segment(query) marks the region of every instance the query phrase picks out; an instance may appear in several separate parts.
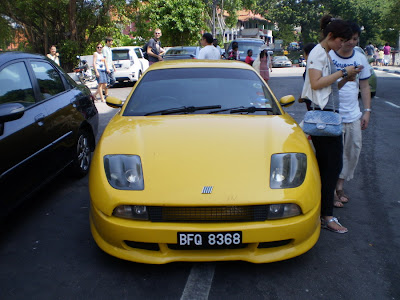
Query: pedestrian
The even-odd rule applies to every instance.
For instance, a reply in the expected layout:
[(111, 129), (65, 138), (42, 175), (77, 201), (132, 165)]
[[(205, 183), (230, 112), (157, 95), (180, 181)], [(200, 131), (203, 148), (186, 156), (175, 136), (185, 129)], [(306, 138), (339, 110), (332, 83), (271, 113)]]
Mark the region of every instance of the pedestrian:
[[(342, 47), (344, 42), (348, 40), (352, 37), (352, 32), (348, 23), (342, 20), (326, 15), (322, 17), (320, 24), (322, 38), (320, 43), (316, 45), (310, 53), (308, 58), (306, 76), (301, 97), (309, 99), (314, 103), (312, 105), (314, 109), (333, 110), (337, 109), (339, 105), (339, 100), (338, 89), (345, 83), (344, 80), (337, 82), (338, 79), (347, 77), (351, 78), (355, 76), (358, 72), (354, 66), (347, 66), (338, 71), (330, 58), (328, 54), (330, 50), (338, 50)], [(321, 227), (337, 233), (345, 233), (349, 230), (339, 223), (338, 219), (333, 216), (333, 207), (334, 193), (337, 181), (342, 168), (342, 157), (343, 145), (341, 136), (311, 136), (312, 142), (315, 148), (317, 161), (319, 166), (321, 181)]]
[(221, 55), (220, 56), (220, 52), (213, 44), (213, 38), (212, 34), (208, 33), (204, 33), (201, 40), (201, 44), (203, 47), (200, 51), (198, 57), (198, 59), (200, 59), (219, 60)]
[(105, 40), (105, 44), (102, 50), (102, 54), (106, 60), (109, 71), (106, 75), (107, 75), (107, 84), (104, 91), (105, 97), (108, 97), (108, 88), (113, 86), (114, 85), (116, 81), (115, 76), (115, 66), (112, 59), (112, 52), (111, 48), (113, 43), (113, 38), (111, 37), (106, 37)]
[(384, 55), (384, 65), (389, 65), (390, 63), (390, 58), (391, 46), (390, 48), (389, 43), (386, 43), (383, 49)]
[(149, 65), (151, 65), (156, 62), (164, 60), (163, 59), (164, 50), (161, 46), (161, 42), (160, 39), (162, 35), (161, 29), (157, 28), (154, 32), (154, 37), (150, 39), (147, 45), (147, 51), (149, 63)]
[(50, 50), (50, 53), (48, 54), (47, 55), (48, 58), (52, 60), (59, 66), (60, 66), (59, 53), (58, 53), (55, 45), (52, 45), (49, 50)]
[(245, 62), (250, 65), (253, 65), (254, 59), (252, 57), (253, 53), (252, 49), (248, 49), (247, 54), (247, 58), (246, 56)]
[(261, 51), (259, 55), (255, 61), (254, 60), (253, 66), (256, 70), (259, 73), (266, 83), (268, 83), (270, 76), (270, 70), (272, 73), (272, 65), (270, 56), (267, 49), (263, 46), (262, 45), (261, 50)]
[(375, 49), (375, 48), (370, 41), (369, 43), (368, 41), (368, 45), (366, 46), (365, 50), (367, 53), (367, 58), (370, 59), (374, 57)]
[(378, 64), (379, 66), (383, 66), (384, 62), (384, 53), (383, 49), (380, 49), (378, 52)]
[[(343, 188), (345, 180), (348, 181), (352, 179), (357, 165), (362, 145), (362, 130), (367, 129), (369, 123), (371, 111), (371, 94), (368, 80), (370, 76), (369, 64), (365, 56), (353, 48), (358, 45), (361, 33), (361, 29), (357, 24), (352, 22), (350, 26), (354, 35), (337, 51), (331, 50), (329, 53), (338, 71), (345, 66), (354, 66), (361, 71), (355, 80), (346, 82), (339, 91), (339, 112), (342, 118), (343, 126), (343, 167), (336, 185), (334, 204), (335, 207), (344, 207), (343, 203), (347, 203), (350, 199), (344, 192)], [(360, 89), (364, 109), (364, 113), (361, 113), (358, 98), (359, 91)]]
[(220, 46), (218, 44), (218, 40), (214, 38), (213, 41), (213, 45), (218, 49), (220, 54), (220, 58), (222, 58), (222, 50)]
[(101, 102), (105, 102), (105, 100), (103, 96), (103, 90), (105, 89), (107, 82), (107, 77), (106, 73), (110, 72), (109, 71), (105, 57), (103, 56), (102, 51), (103, 45), (99, 42), (96, 47), (96, 52), (94, 52), (93, 57), (93, 65), (95, 72), (98, 84), (98, 86), (96, 92), (94, 96), (97, 100), (97, 95), (101, 96), (100, 97)]
[(228, 59), (231, 60), (240, 60), (240, 54), (238, 48), (239, 46), (237, 42), (235, 41), (233, 42), (232, 43), (232, 48), (228, 53)]

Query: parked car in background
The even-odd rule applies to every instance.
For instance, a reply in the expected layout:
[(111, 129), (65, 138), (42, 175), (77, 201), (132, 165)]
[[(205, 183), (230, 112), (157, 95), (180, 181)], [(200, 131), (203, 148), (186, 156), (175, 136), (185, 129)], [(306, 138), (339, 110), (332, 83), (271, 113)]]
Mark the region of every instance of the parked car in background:
[(149, 62), (143, 56), (142, 52), (141, 47), (137, 46), (127, 46), (123, 47), (116, 47), (112, 48), (112, 59), (116, 69), (115, 74), (116, 81), (121, 82), (127, 81), (134, 82), (138, 80), (147, 69), (149, 66)]
[[(368, 68), (369, 68), (371, 75), (369, 79), (368, 80), (370, 88), (371, 94), (371, 98), (375, 97), (376, 93), (377, 83), (377, 78), (374, 69), (370, 64), (372, 62), (376, 60), (372, 58), (368, 61), (369, 64)], [(363, 54), (367, 57), (364, 51), (361, 47), (357, 46), (353, 49)], [(368, 58), (366, 59), (368, 60)]]
[(49, 181), (62, 170), (67, 168), (76, 176), (84, 176), (88, 173), (91, 160), (91, 154), (95, 147), (95, 141), (98, 125), (98, 114), (91, 91), (84, 85), (79, 85), (52, 61), (41, 55), (23, 53), (19, 52), (2, 52), (0, 56), (0, 211), (0, 217), (4, 217), (12, 209)]
[(225, 58), (228, 59), (229, 53), (232, 49), (232, 43), (237, 41), (238, 45), (238, 50), (240, 55), (240, 59), (241, 61), (245, 61), (247, 54), (247, 52), (250, 48), (253, 52), (253, 53), (252, 57), (255, 61), (259, 55), (261, 51), (261, 47), (265, 45), (265, 44), (264, 40), (255, 38), (237, 38), (229, 43), (228, 47), (225, 49), (225, 53), (224, 54)]
[(295, 98), (291, 94), (278, 101), (268, 86), (254, 68), (242, 62), (222, 60), (206, 61), (176, 60), (153, 64), (135, 86), (125, 102), (112, 96), (107, 98), (107, 104), (120, 110), (106, 127), (95, 152), (89, 180), (90, 203), (90, 223), (92, 235), (98, 246), (109, 254), (123, 259), (142, 263), (161, 264), (177, 261), (226, 261), (239, 260), (257, 263), (270, 262), (287, 259), (303, 254), (315, 245), (320, 233), (320, 179), (317, 162), (311, 146), (301, 128), (282, 107), (294, 104)]
[(288, 57), (286, 56), (275, 56), (272, 61), (272, 67), (292, 67), (292, 63)]
[(177, 47), (172, 47), (167, 50), (163, 57), (164, 60), (169, 60), (188, 59), (197, 59), (201, 48), (200, 47), (192, 46), (179, 46)]

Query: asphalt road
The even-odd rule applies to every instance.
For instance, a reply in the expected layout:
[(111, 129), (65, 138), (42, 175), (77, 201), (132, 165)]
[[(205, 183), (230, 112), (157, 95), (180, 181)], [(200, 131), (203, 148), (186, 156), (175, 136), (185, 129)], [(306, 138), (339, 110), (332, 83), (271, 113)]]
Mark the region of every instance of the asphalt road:
[[(400, 233), (398, 229), (400, 210), (400, 200), (396, 181), (400, 176), (399, 160), (400, 144), (400, 97), (399, 92), (400, 76), (377, 71), (378, 79), (377, 97), (373, 101), (370, 127), (363, 134), (363, 148), (355, 178), (344, 186), (351, 200), (344, 208), (335, 210), (335, 214), (345, 226), (349, 228), (349, 233), (341, 235), (323, 230), (317, 245), (304, 255), (286, 261), (259, 265), (242, 262), (200, 263), (175, 263), (164, 265), (146, 265), (124, 261), (105, 254), (97, 247), (90, 234), (88, 215), (89, 198), (87, 178), (75, 181), (62, 174), (49, 185), (12, 214), (1, 226), (0, 259), (0, 299), (400, 299)], [(288, 94), (299, 96), (302, 88), (302, 68), (274, 69), (269, 83), (278, 98)], [(118, 111), (98, 102), (102, 131), (109, 120)], [(305, 104), (295, 103), (288, 111), (297, 121), (301, 120), (305, 110)], [(131, 87), (118, 87), (110, 90), (110, 95), (125, 99)]]

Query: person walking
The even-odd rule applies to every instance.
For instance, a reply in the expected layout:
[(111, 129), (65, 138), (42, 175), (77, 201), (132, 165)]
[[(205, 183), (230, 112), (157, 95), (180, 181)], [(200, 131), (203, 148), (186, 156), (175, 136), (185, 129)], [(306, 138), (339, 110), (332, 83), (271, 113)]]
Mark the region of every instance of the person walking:
[(103, 55), (106, 60), (109, 71), (106, 75), (107, 75), (107, 83), (104, 91), (105, 97), (108, 97), (108, 88), (113, 86), (114, 85), (116, 81), (115, 76), (115, 66), (112, 59), (112, 52), (111, 48), (113, 43), (113, 41), (112, 37), (106, 37), (105, 40), (105, 44), (102, 50)]
[[(346, 42), (338, 51), (331, 50), (329, 53), (338, 71), (345, 66), (355, 66), (360, 72), (354, 81), (347, 81), (339, 91), (339, 112), (342, 117), (343, 127), (343, 167), (336, 185), (336, 193), (334, 203), (334, 207), (343, 207), (343, 203), (347, 203), (350, 199), (344, 192), (343, 188), (345, 180), (348, 181), (352, 179), (357, 165), (362, 146), (362, 130), (367, 129), (369, 123), (371, 111), (371, 94), (368, 80), (370, 76), (369, 64), (365, 56), (353, 48), (358, 45), (361, 32), (361, 28), (354, 22), (350, 23), (353, 34), (352, 38)], [(361, 113), (358, 98), (359, 90), (360, 90), (364, 108), (364, 113)]]
[(149, 66), (156, 62), (161, 61), (163, 60), (162, 56), (164, 53), (164, 51), (161, 45), (160, 39), (162, 35), (161, 29), (157, 28), (154, 32), (154, 37), (150, 39), (147, 45), (147, 53), (149, 62)]
[[(339, 105), (339, 97), (338, 90), (347, 82), (346, 78), (353, 78), (359, 71), (353, 66), (348, 66), (343, 68), (338, 71), (332, 61), (328, 54), (330, 50), (338, 51), (343, 45), (345, 41), (349, 40), (352, 36), (352, 32), (348, 23), (342, 20), (326, 15), (321, 18), (320, 24), (322, 39), (320, 43), (316, 45), (310, 53), (308, 58), (306, 75), (301, 97), (306, 98), (311, 100), (313, 109), (333, 110), (337, 109)], [(349, 230), (340, 224), (337, 218), (333, 216), (333, 209), (334, 193), (337, 181), (342, 168), (342, 157), (343, 145), (341, 136), (311, 136), (312, 142), (315, 148), (317, 161), (319, 166), (321, 181), (321, 227), (337, 233), (345, 233)], [(338, 84), (337, 79), (344, 78)]]
[(107, 77), (106, 73), (110, 72), (109, 71), (106, 60), (102, 53), (102, 49), (103, 47), (101, 43), (98, 43), (96, 47), (96, 52), (94, 52), (93, 57), (93, 65), (97, 79), (98, 85), (96, 92), (94, 96), (97, 100), (97, 95), (101, 96), (100, 97), (101, 102), (105, 102), (105, 100), (103, 94), (103, 90), (104, 90), (107, 83)]
[(390, 63), (390, 58), (391, 46), (390, 48), (389, 43), (386, 43), (383, 49), (384, 57), (384, 65), (389, 65)]
[(220, 56), (220, 52), (213, 44), (213, 36), (209, 33), (204, 33), (201, 40), (201, 44), (203, 47), (200, 51), (198, 57), (198, 59), (200, 59), (219, 60), (221, 55)]
[(57, 53), (57, 50), (55, 45), (52, 45), (49, 50), (50, 50), (50, 53), (48, 54), (47, 55), (48, 58), (52, 60), (59, 66), (60, 66), (59, 53)]

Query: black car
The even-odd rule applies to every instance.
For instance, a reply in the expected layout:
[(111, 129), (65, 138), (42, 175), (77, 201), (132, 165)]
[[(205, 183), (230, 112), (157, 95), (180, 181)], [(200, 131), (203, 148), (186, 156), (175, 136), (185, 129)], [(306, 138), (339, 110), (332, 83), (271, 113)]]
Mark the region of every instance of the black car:
[(189, 59), (197, 59), (200, 51), (200, 47), (192, 46), (180, 46), (176, 47), (173, 47), (167, 50), (163, 58), (165, 60)]
[(77, 84), (58, 66), (42, 55), (17, 52), (0, 52), (0, 211), (0, 217), (7, 215), (17, 204), (29, 196), (65, 168), (69, 169), (72, 174), (80, 177), (85, 176), (88, 172), (91, 160), (91, 154), (95, 147), (95, 138), (98, 126), (98, 112), (94, 104), (94, 99), (90, 91), (86, 86)]

